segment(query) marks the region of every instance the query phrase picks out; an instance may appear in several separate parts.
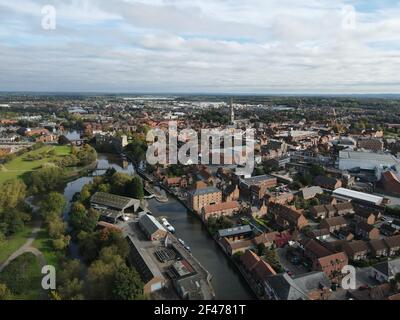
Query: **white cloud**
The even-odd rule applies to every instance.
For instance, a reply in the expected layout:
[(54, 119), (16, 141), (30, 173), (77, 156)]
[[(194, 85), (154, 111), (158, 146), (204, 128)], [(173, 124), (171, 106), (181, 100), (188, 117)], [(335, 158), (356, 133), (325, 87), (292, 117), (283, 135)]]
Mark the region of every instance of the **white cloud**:
[(3, 22), (0, 31), (0, 53), (2, 68), (0, 75), (0, 90), (114, 91), (261, 92), (398, 92), (400, 88), (400, 44), (400, 6), (380, 6), (376, 11), (361, 7), (357, 13), (355, 30), (347, 30), (342, 27), (342, 7), (346, 4), (353, 4), (359, 7), (359, 1), (303, 0), (141, 0), (110, 0), (106, 1), (86, 0), (48, 0), (45, 4), (53, 4), (57, 10), (57, 30), (49, 32), (40, 28), (42, 1), (27, 0), (13, 1), (0, 0), (0, 18)]

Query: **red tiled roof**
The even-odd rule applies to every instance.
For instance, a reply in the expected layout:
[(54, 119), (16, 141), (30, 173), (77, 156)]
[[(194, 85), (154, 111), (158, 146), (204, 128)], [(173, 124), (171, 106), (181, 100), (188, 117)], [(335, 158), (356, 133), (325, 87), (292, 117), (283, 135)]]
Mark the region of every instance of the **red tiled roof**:
[(206, 214), (210, 214), (210, 213), (222, 211), (226, 210), (239, 209), (239, 203), (236, 201), (233, 201), (229, 202), (225, 202), (217, 204), (215, 204), (204, 207), (204, 211)]

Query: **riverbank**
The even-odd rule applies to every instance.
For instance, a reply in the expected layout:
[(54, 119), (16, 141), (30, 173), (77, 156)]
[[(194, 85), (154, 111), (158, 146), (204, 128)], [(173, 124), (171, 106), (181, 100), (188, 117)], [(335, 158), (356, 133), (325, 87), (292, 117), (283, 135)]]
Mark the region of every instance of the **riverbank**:
[(225, 255), (228, 260), (233, 263), (244, 279), (250, 288), (253, 292), (255, 296), (255, 297), (260, 298), (259, 292), (258, 292), (257, 288), (254, 283), (253, 283), (251, 278), (249, 278), (241, 266), (234, 260), (232, 256), (229, 255), (215, 236), (211, 233), (203, 219), (189, 207), (186, 201), (182, 199), (167, 187), (162, 185), (160, 185), (168, 194), (172, 196), (184, 206), (190, 213), (198, 218), (204, 226), (210, 236), (218, 245), (220, 249)]

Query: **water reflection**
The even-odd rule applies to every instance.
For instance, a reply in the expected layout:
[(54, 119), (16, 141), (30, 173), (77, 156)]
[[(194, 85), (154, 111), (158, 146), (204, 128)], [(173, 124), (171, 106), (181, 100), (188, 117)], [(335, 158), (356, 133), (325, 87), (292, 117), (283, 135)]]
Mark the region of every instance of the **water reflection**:
[[(225, 256), (221, 250), (205, 229), (199, 219), (188, 213), (185, 207), (175, 199), (171, 198), (168, 203), (160, 203), (153, 199), (149, 201), (149, 207), (155, 216), (166, 216), (170, 222), (175, 228), (178, 237), (183, 239), (191, 248), (194, 255), (200, 262), (213, 276), (212, 284), (215, 290), (217, 299), (227, 299), (244, 300), (251, 299), (252, 295), (247, 285), (239, 275), (238, 272)], [(97, 169), (93, 174), (93, 176), (104, 174), (105, 170), (111, 167), (120, 172), (131, 174), (135, 172), (134, 168), (132, 164), (123, 163), (118, 156), (106, 154), (98, 154), (98, 162)], [(64, 195), (69, 203), (67, 211), (66, 209), (65, 219), (68, 220), (68, 213), (74, 194), (81, 191), (82, 187), (92, 181), (94, 177), (82, 177), (72, 182), (68, 183), (64, 191)], [(79, 258), (78, 246), (74, 243), (70, 244), (70, 253), (72, 257)]]

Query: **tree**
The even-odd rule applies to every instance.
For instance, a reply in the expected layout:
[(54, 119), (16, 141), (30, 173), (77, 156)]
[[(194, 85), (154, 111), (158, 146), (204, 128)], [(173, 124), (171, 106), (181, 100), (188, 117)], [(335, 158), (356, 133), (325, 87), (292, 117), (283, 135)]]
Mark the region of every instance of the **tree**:
[(11, 292), (5, 284), (0, 283), (0, 300), (12, 300), (12, 294)]
[(75, 278), (81, 278), (82, 268), (80, 261), (76, 259), (70, 259), (63, 262), (60, 269), (57, 274), (57, 282), (60, 284), (65, 284), (66, 282)]
[(30, 221), (31, 217), (31, 216), (19, 210), (15, 209), (9, 209), (4, 211), (0, 212), (0, 220), (1, 224), (0, 225), (2, 233), (3, 233), (7, 236), (11, 235), (22, 230), (23, 229), (26, 222)]
[(71, 239), (69, 235), (64, 236), (64, 235), (59, 238), (52, 241), (53, 248), (58, 251), (62, 251), (66, 249), (68, 247), (70, 240)]
[(119, 173), (117, 172), (111, 177), (110, 181), (111, 185), (111, 189), (113, 193), (123, 195), (127, 194), (127, 190), (128, 184), (132, 181), (132, 177), (127, 174), (123, 173)]
[(315, 165), (315, 164), (311, 166), (310, 171), (311, 175), (315, 177), (318, 176), (324, 176), (325, 174), (325, 170), (322, 166), (318, 165)]
[(67, 280), (64, 284), (59, 287), (58, 292), (58, 293), (62, 299), (63, 300), (84, 300), (83, 288), (84, 284), (81, 280), (75, 278), (71, 280)]
[(134, 198), (141, 200), (144, 198), (144, 191), (142, 182), (140, 178), (141, 177), (135, 176), (129, 184), (128, 187), (128, 195), (129, 195)]
[(34, 194), (35, 193), (40, 193), (45, 194), (50, 191), (57, 190), (63, 183), (65, 178), (65, 174), (64, 170), (59, 167), (55, 166), (46, 166), (34, 172), (30, 175), (30, 186)]
[(91, 299), (97, 299), (106, 300), (112, 298), (113, 286), (115, 277), (117, 272), (124, 263), (123, 258), (116, 253), (116, 249), (113, 247), (106, 247), (101, 250), (100, 254), (99, 259), (93, 262), (88, 269), (88, 273), (87, 277), (88, 281), (89, 295)]
[(63, 221), (61, 217), (59, 216), (54, 216), (50, 219), (48, 219), (47, 223), (48, 231), (50, 238), (54, 239), (58, 239), (62, 237), (65, 234), (67, 226), (67, 223)]
[(88, 201), (91, 196), (91, 188), (90, 184), (85, 184), (87, 185), (84, 185), (80, 193), (80, 199), (83, 203), (84, 202)]
[(94, 233), (90, 233), (83, 231), (82, 231), (78, 234), (79, 250), (79, 251), (85, 262), (89, 263), (96, 259), (98, 255), (98, 249), (99, 247), (97, 241), (96, 234)]
[(0, 185), (0, 208), (7, 209), (14, 209), (23, 201), (26, 196), (26, 186), (22, 180), (17, 179), (7, 181)]
[(70, 216), (70, 222), (75, 231), (81, 231), (92, 232), (95, 228), (99, 219), (99, 214), (97, 210), (93, 209), (86, 210), (83, 204), (79, 202), (75, 202), (71, 209)]
[(5, 234), (1, 231), (0, 232), (0, 246), (5, 242), (6, 238)]
[(45, 196), (45, 197), (40, 203), (41, 213), (43, 217), (49, 216), (50, 215), (54, 215), (59, 216), (62, 214), (66, 207), (67, 203), (64, 196), (62, 194), (55, 192), (51, 192), (49, 195)]
[(264, 243), (259, 243), (257, 246), (257, 252), (258, 256), (264, 256), (266, 252), (266, 248)]
[(125, 265), (121, 265), (121, 267), (117, 271), (115, 275), (114, 280), (112, 292), (114, 299), (119, 300), (136, 300), (143, 299), (143, 283), (140, 278), (139, 274)]

